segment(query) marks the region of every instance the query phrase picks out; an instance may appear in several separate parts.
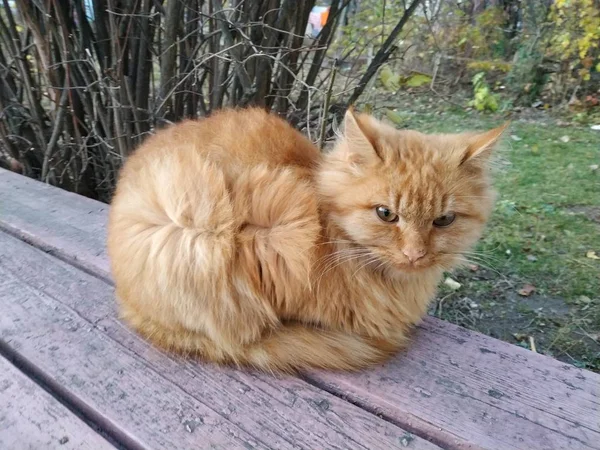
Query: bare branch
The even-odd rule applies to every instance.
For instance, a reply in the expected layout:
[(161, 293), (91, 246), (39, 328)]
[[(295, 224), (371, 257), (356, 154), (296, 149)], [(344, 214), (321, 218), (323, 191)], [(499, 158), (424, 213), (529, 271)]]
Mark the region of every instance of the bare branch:
[(358, 84), (347, 103), (347, 105), (352, 105), (361, 95), (369, 82), (383, 64), (385, 63), (396, 48), (395, 42), (398, 36), (422, 0), (413, 0), (410, 5), (405, 11), (402, 17), (378, 51), (364, 74)]

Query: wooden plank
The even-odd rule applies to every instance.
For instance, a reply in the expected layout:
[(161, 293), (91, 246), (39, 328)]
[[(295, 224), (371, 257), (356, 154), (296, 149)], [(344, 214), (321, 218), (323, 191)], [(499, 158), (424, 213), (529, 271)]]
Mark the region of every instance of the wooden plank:
[[(381, 412), (391, 421), (450, 448), (486, 448), (501, 449), (532, 448), (600, 448), (600, 375), (563, 364), (555, 360), (433, 318), (426, 318), (409, 350), (384, 367), (357, 375), (340, 376), (328, 373), (314, 373), (307, 376), (309, 381), (375, 412)], [(102, 275), (107, 262), (97, 266), (93, 255), (103, 252), (104, 242), (90, 241), (90, 247), (81, 246), (72, 254), (75, 243), (70, 241), (68, 236), (49, 228), (44, 233), (56, 237), (52, 249), (67, 260), (75, 256)], [(32, 218), (34, 225), (20, 219), (27, 214), (15, 206), (9, 219), (0, 218), (5, 227), (25, 227), (20, 233), (33, 235), (43, 221)], [(37, 211), (43, 215), (46, 209), (61, 207), (61, 192), (53, 188), (45, 188), (55, 191), (47, 203), (39, 202)], [(22, 186), (20, 194), (25, 197), (39, 195), (28, 193), (31, 181), (23, 182), (18, 175), (9, 174), (12, 185)], [(5, 182), (0, 171), (0, 191)], [(55, 226), (60, 228), (61, 222), (58, 216)], [(103, 218), (96, 218), (103, 224), (107, 219)]]
[(103, 428), (113, 433), (114, 439), (139, 448), (197, 448), (200, 441), (203, 448), (274, 448), (281, 449), (316, 448), (343, 449), (347, 448), (366, 449), (410, 448), (431, 450), (439, 448), (363, 410), (297, 378), (275, 379), (269, 376), (244, 373), (171, 358), (145, 343), (116, 319), (112, 287), (103, 281), (51, 256), (4, 233), (0, 233), (0, 298), (4, 298), (0, 326), (0, 339), (7, 343), (18, 358), (26, 359), (41, 375), (53, 380), (54, 386)]
[(0, 414), (0, 448), (4, 449), (35, 450), (43, 449), (48, 450), (94, 450), (115, 449), (113, 446), (72, 413), (68, 409), (21, 372), (6, 359), (0, 355)]
[[(86, 270), (92, 270), (98, 275), (108, 280), (110, 276), (110, 269), (105, 249), (108, 206), (104, 204), (76, 194), (65, 191), (0, 168), (0, 228), (46, 251), (55, 252), (59, 257), (68, 256), (71, 262)], [(80, 260), (79, 254), (84, 255)]]
[(351, 398), (355, 403), (383, 415), (394, 423), (403, 424), (436, 442), (454, 442), (454, 448), (470, 448), (468, 444), (491, 449), (600, 449), (600, 376), (541, 355), (438, 320), (427, 319), (420, 327), (410, 348), (402, 355), (380, 368), (357, 375), (316, 372), (309, 375), (309, 380), (331, 392)]

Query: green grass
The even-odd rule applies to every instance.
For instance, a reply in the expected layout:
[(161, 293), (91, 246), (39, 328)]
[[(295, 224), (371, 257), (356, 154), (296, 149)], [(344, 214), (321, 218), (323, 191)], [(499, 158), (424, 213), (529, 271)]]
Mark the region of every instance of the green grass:
[[(597, 296), (600, 288), (600, 264), (586, 256), (587, 251), (594, 250), (600, 253), (600, 224), (593, 221), (582, 211), (593, 212), (593, 208), (600, 208), (600, 173), (589, 168), (600, 161), (600, 133), (574, 128), (558, 128), (516, 123), (512, 131), (516, 136), (522, 136), (522, 141), (512, 142), (512, 148), (507, 151), (505, 156), (512, 164), (497, 176), (496, 183), (500, 196), (496, 211), (481, 247), (484, 251), (489, 251), (502, 261), (503, 266), (535, 284), (540, 295), (559, 295), (569, 299), (582, 295)], [(560, 142), (560, 136), (571, 136), (568, 143)], [(528, 255), (535, 257), (537, 261), (527, 259)]]
[[(577, 126), (560, 126), (546, 117), (536, 122), (515, 118), (501, 146), (495, 184), (499, 192), (498, 203), (486, 232), (477, 249), (481, 254), (474, 263), (479, 264), (478, 270), (462, 269), (451, 275), (463, 285), (455, 292), (444, 286), (430, 312), (438, 317), (531, 349), (531, 337), (538, 352), (547, 354), (578, 366), (600, 371), (600, 261), (587, 257), (586, 252), (593, 251), (600, 257), (600, 170), (589, 167), (600, 164), (600, 132)], [(491, 116), (457, 110), (434, 111), (408, 103), (413, 112), (402, 112), (404, 126), (424, 131), (453, 132), (460, 130), (481, 130), (501, 124), (505, 119), (499, 115)], [(521, 296), (518, 292), (526, 283), (535, 286), (535, 292), (529, 296)], [(562, 136), (569, 136), (568, 143), (561, 140)]]

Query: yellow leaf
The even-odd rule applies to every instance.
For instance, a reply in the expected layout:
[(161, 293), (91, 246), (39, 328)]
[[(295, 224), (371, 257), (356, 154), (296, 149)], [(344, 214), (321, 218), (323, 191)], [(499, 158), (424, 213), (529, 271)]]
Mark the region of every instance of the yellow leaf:
[(21, 32), (23, 31), (23, 27), (19, 26), (21, 25), (16, 25), (16, 27), (15, 27), (17, 32)]
[(598, 63), (595, 68), (597, 72), (600, 72), (600, 63)]
[(416, 75), (412, 75), (406, 82), (406, 85), (410, 87), (419, 87), (423, 85), (431, 82), (431, 77), (427, 75), (421, 74), (414, 74)]
[(591, 251), (591, 250), (586, 253), (586, 257), (590, 259), (596, 260), (600, 260), (600, 258), (596, 253), (595, 251)]
[(394, 74), (388, 66), (384, 66), (380, 73), (380, 79), (385, 88), (390, 91), (395, 91), (399, 89), (400, 82), (401, 78), (399, 74)]
[(450, 277), (447, 277), (444, 282), (450, 289), (454, 290), (458, 290), (462, 286), (459, 282), (455, 280)]

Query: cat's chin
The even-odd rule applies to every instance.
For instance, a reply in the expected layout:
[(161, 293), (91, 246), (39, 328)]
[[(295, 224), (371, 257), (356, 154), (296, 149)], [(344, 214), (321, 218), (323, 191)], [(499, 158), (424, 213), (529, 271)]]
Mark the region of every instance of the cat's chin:
[(407, 262), (399, 262), (389, 265), (390, 270), (398, 274), (403, 275), (417, 275), (428, 272), (436, 268), (437, 266), (434, 261), (424, 261), (422, 262), (413, 263)]
[(412, 274), (410, 275), (422, 273), (430, 270), (433, 266), (429, 264), (424, 265), (402, 264), (394, 266), (395, 270), (401, 273), (406, 274)]

